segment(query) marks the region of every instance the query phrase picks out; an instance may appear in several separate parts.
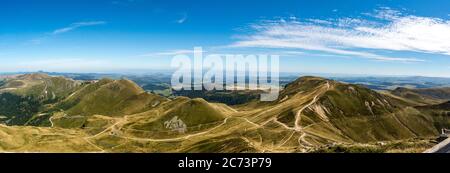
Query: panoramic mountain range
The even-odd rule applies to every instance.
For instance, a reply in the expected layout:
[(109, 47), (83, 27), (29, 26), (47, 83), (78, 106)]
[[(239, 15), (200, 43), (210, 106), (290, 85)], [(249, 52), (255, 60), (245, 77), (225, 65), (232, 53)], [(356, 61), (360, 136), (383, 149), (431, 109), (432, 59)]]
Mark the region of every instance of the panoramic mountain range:
[[(439, 88), (417, 89), (398, 88), (393, 90), (375, 91), (361, 85), (352, 84), (311, 76), (301, 77), (285, 85), (278, 100), (270, 102), (261, 102), (253, 97), (238, 101), (234, 104), (227, 104), (200, 98), (179, 96), (166, 96), (147, 91), (131, 80), (125, 79), (76, 80), (60, 76), (52, 76), (42, 73), (3, 76), (0, 82), (0, 151), (5, 152), (284, 152), (421, 152), (433, 145), (442, 128), (450, 128), (450, 88)], [(228, 97), (243, 96), (243, 92), (229, 93)]]

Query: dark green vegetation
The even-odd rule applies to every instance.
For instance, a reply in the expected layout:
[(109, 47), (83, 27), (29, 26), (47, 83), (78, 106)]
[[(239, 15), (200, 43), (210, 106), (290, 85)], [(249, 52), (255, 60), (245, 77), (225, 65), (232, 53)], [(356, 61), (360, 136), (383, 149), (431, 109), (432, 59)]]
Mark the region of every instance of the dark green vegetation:
[[(317, 77), (301, 77), (285, 85), (278, 100), (271, 102), (261, 102), (257, 99), (260, 93), (252, 91), (220, 92), (216, 91), (184, 92), (174, 92), (165, 97), (154, 92), (160, 89), (167, 90), (166, 78), (130, 76), (138, 80), (138, 84), (131, 80), (120, 77), (109, 79), (78, 81), (63, 77), (49, 76), (45, 74), (26, 74), (10, 76), (0, 81), (0, 123), (13, 126), (0, 125), (0, 151), (27, 152), (421, 152), (432, 145), (441, 128), (450, 128), (450, 108), (447, 88), (430, 89), (410, 89), (400, 88), (395, 90), (380, 92), (369, 89), (362, 85), (344, 83)], [(158, 81), (153, 84), (145, 83), (146, 78)]]
[(10, 125), (23, 125), (37, 113), (38, 113), (40, 107), (40, 103), (34, 98), (30, 96), (26, 97), (13, 94), (9, 93), (0, 93), (0, 122)]
[(413, 150), (424, 150), (430, 148), (438, 142), (433, 140), (421, 139), (411, 139), (411, 140), (384, 142), (364, 144), (348, 145), (336, 144), (338, 145), (326, 145), (318, 148), (311, 152), (316, 153), (386, 153), (393, 152), (391, 153), (400, 152), (417, 152)]
[(191, 98), (202, 98), (210, 102), (213, 102), (224, 103), (228, 105), (237, 105), (246, 103), (259, 99), (261, 92), (257, 91), (203, 91), (185, 91), (181, 90), (183, 91), (173, 91), (173, 95), (176, 96), (183, 96)]
[(62, 77), (51, 77), (46, 74), (28, 74), (26, 75), (20, 75), (9, 78), (3, 79), (0, 85), (0, 115), (1, 117), (0, 122), (3, 122), (9, 125), (25, 125), (31, 120), (45, 114), (39, 114), (48, 109), (49, 105), (60, 101), (71, 93), (78, 89), (79, 83), (70, 79)]

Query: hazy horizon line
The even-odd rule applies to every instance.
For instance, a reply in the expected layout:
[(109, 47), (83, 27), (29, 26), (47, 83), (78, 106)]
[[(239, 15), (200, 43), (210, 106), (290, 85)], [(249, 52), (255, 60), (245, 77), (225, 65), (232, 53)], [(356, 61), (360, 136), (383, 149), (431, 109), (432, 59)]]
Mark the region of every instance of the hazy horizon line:
[[(4, 71), (0, 71), (0, 75), (26, 74), (39, 73), (43, 73), (50, 74), (54, 73), (61, 74), (97, 74), (106, 75), (110, 74), (121, 75), (149, 75), (153, 73), (172, 73), (176, 70), (168, 69), (152, 69), (150, 70), (125, 70), (96, 72), (94, 71), (73, 72), (65, 71), (67, 72), (61, 71), (45, 71), (41, 70), (35, 71), (14, 71), (10, 72)], [(366, 74), (344, 73), (338, 73), (316, 72), (292, 72), (284, 71), (279, 74), (284, 77), (289, 76), (295, 75), (302, 76), (308, 76), (331, 77), (418, 77), (439, 78), (443, 78), (450, 79), (450, 76), (438, 76), (416, 75), (398, 75), (376, 74)]]

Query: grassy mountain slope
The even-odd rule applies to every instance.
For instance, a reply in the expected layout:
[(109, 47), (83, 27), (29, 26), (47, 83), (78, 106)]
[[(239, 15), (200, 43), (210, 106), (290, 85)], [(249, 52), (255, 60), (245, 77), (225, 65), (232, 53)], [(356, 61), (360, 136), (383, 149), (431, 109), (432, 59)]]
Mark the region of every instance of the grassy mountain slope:
[(301, 138), (294, 138), (290, 140), (297, 140), (307, 146), (312, 146), (336, 142), (341, 143), (385, 141), (437, 135), (438, 131), (433, 125), (437, 120), (419, 111), (402, 101), (379, 93), (358, 85), (346, 84), (315, 77), (302, 77), (288, 85), (281, 93), (279, 100), (272, 103), (259, 103), (247, 104), (252, 108), (243, 107), (239, 110), (246, 112), (246, 117), (259, 124), (277, 124), (283, 127), (287, 130), (293, 131), (301, 136)]
[(152, 110), (131, 116), (132, 118), (127, 118), (131, 121), (124, 126), (130, 130), (127, 132), (141, 136), (163, 137), (174, 136), (181, 136), (186, 134), (198, 132), (210, 128), (223, 122), (224, 119), (229, 116), (232, 109), (224, 105), (209, 103), (202, 99), (191, 99), (183, 97), (179, 97), (171, 101), (161, 104), (161, 106)]
[(419, 104), (420, 105), (436, 104), (441, 103), (450, 100), (450, 88), (438, 88), (418, 89), (398, 88), (392, 91), (391, 90), (391, 94), (410, 100)]
[[(1, 126), (0, 132), (5, 138), (0, 140), (0, 149), (7, 151), (70, 151), (93, 152), (298, 152), (321, 151), (331, 145), (338, 144), (341, 150), (343, 146), (356, 145), (350, 147), (352, 151), (365, 151), (360, 147), (366, 144), (372, 146), (367, 151), (374, 151), (378, 152), (395, 151), (402, 147), (422, 148), (427, 145), (415, 145), (410, 142), (400, 142), (432, 137), (437, 134), (439, 128), (450, 125), (446, 105), (423, 107), (413, 104), (400, 96), (380, 93), (358, 85), (347, 84), (316, 77), (302, 77), (287, 85), (281, 92), (278, 100), (271, 102), (252, 101), (244, 104), (231, 107), (224, 104), (210, 103), (202, 99), (190, 99), (182, 96), (171, 100), (148, 93), (131, 81), (105, 79), (95, 82), (82, 83), (78, 88), (56, 103), (48, 106), (53, 112), (40, 116), (53, 128), (31, 127), (19, 127)], [(33, 142), (24, 142), (24, 135), (33, 140), (41, 141), (44, 145)], [(37, 134), (55, 134), (52, 139)], [(67, 148), (59, 142), (55, 142), (56, 138), (66, 142)], [(381, 141), (388, 146), (377, 145)], [(19, 141), (14, 142), (15, 135)], [(337, 149), (332, 147), (325, 151)]]
[(120, 116), (142, 112), (166, 100), (159, 96), (147, 93), (134, 83), (128, 80), (116, 80), (104, 79), (91, 84), (87, 84), (81, 89), (72, 94), (60, 103), (59, 107), (67, 112), (68, 115), (77, 115), (88, 116), (97, 114), (99, 115), (116, 116)]
[(67, 96), (71, 93), (78, 89), (80, 82), (74, 81), (74, 80), (62, 77), (52, 77), (45, 74), (30, 74), (20, 75), (16, 77), (7, 79), (5, 80), (3, 85), (0, 88), (0, 92), (8, 92), (23, 96), (32, 97), (36, 99), (45, 103), (50, 103), (55, 102)]
[(61, 77), (52, 77), (45, 74), (26, 74), (12, 77), (5, 79), (0, 86), (0, 117), (1, 115), (0, 121), (10, 125), (25, 125), (34, 117), (38, 115), (38, 112), (45, 110), (49, 104), (55, 103), (66, 97), (71, 93), (78, 89), (80, 83), (73, 80)]
[(5, 126), (0, 124), (0, 152), (81, 152), (97, 152), (102, 151), (91, 144), (85, 138), (86, 134), (81, 131), (65, 129), (43, 128), (38, 127), (16, 126), (13, 127), (9, 126)]

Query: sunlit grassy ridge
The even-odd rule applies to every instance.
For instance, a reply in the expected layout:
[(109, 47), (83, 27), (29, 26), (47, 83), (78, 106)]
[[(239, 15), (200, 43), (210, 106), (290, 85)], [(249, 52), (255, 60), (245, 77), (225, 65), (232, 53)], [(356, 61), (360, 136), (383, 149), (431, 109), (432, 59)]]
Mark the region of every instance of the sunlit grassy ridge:
[[(314, 152), (342, 151), (347, 152), (397, 152), (401, 150), (419, 152), (425, 145), (413, 145), (414, 141), (421, 142), (428, 141), (439, 133), (439, 129), (450, 125), (449, 118), (445, 111), (449, 109), (444, 105), (423, 107), (424, 103), (414, 99), (390, 93), (380, 93), (358, 85), (347, 84), (316, 77), (302, 77), (287, 85), (281, 92), (278, 100), (271, 102), (250, 101), (240, 105), (230, 106), (219, 103), (210, 103), (202, 99), (192, 99), (185, 97), (178, 97), (170, 99), (147, 92), (130, 80), (124, 79), (119, 80), (105, 79), (97, 81), (75, 81), (68, 79), (43, 75), (30, 75), (6, 80), (2, 85), (3, 93), (11, 94), (21, 102), (29, 102), (19, 100), (28, 97), (38, 102), (39, 107), (27, 116), (19, 112), (16, 116), (29, 118), (23, 126), (1, 126), (0, 131), (0, 149), (4, 151), (23, 152)], [(386, 147), (373, 144), (380, 141), (397, 147)], [(5, 109), (15, 108), (7, 100)], [(408, 140), (409, 143), (393, 142)], [(51, 91), (56, 97), (47, 94)], [(56, 99), (43, 103), (50, 98)], [(21, 110), (26, 107), (17, 107)]]
[(75, 92), (64, 100), (57, 106), (62, 109), (67, 110), (67, 114), (72, 115), (79, 115), (88, 116), (97, 114), (111, 116), (121, 116), (141, 112), (152, 107), (152, 105), (156, 104), (166, 100), (159, 96), (147, 93), (134, 83), (128, 80), (123, 79), (121, 80), (116, 80), (104, 79), (97, 82), (86, 84), (79, 90)]

